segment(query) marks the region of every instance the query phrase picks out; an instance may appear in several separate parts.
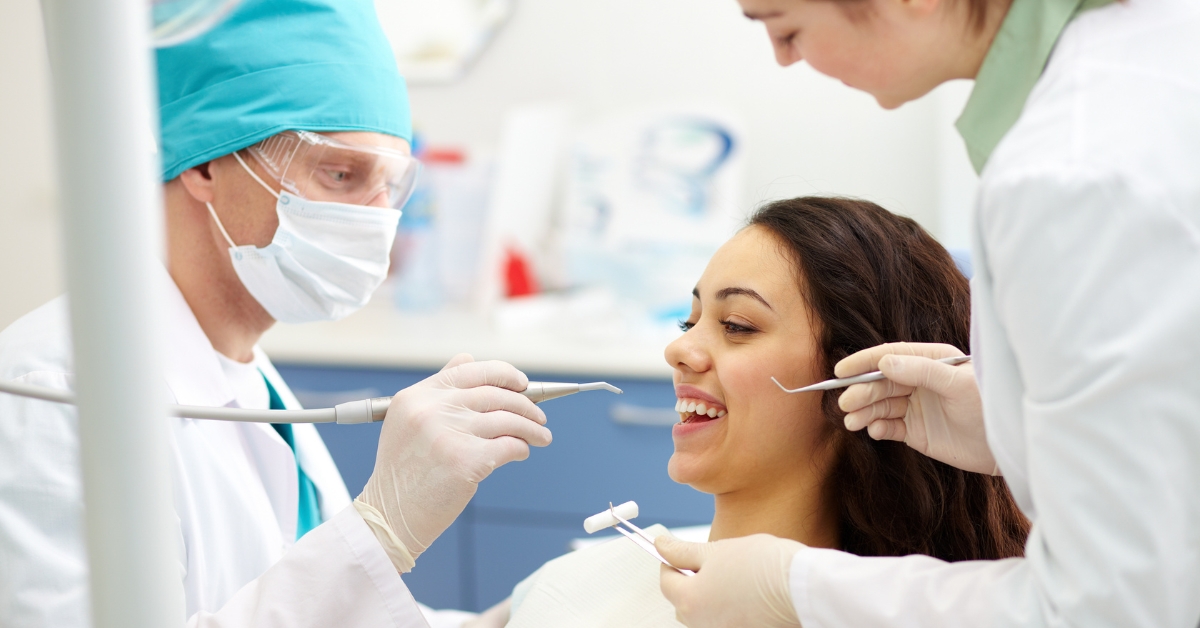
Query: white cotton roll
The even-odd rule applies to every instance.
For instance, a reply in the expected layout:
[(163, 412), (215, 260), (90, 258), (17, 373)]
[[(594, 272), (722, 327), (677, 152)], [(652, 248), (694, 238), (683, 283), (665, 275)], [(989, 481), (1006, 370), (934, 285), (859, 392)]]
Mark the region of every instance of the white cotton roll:
[[(605, 511), (589, 517), (584, 521), (584, 529), (589, 534), (617, 525), (619, 522), (607, 508)], [(637, 517), (639, 513), (637, 504), (633, 501), (629, 501), (613, 507), (613, 510), (623, 519), (629, 520)]]

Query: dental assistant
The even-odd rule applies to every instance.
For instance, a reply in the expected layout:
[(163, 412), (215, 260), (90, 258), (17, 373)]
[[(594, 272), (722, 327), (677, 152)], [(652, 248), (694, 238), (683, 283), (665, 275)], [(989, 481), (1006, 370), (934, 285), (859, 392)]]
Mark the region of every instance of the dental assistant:
[[(277, 321), (292, 323), (340, 319), (363, 305), (385, 277), (400, 209), (412, 188), (418, 165), (408, 152), (411, 131), (406, 89), (369, 0), (245, 0), (222, 24), (196, 40), (157, 52), (167, 262), (145, 260), (158, 267), (167, 312), (162, 393), (175, 404), (279, 409), (300, 406), (256, 342)], [(439, 373), (396, 394), (383, 425), (374, 472), (361, 495), (353, 501), (313, 425), (275, 425), (168, 418), (180, 585), (190, 626), (460, 626), (466, 615), (424, 614), (401, 578), (455, 518), (492, 470), (550, 442), (543, 412), (521, 394), (529, 380), (504, 362), (475, 362), (463, 354)], [(90, 624), (77, 418), (75, 407), (0, 394), (0, 624), (6, 628), (81, 627)], [(65, 296), (32, 311), (0, 334), (0, 378), (69, 390), (74, 382)]]
[(981, 179), (973, 232), (973, 366), (950, 367), (931, 360), (957, 352), (943, 345), (890, 344), (851, 355), (836, 365), (839, 378), (880, 368), (889, 380), (850, 387), (838, 399), (848, 429), (867, 429), (873, 438), (895, 440), (964, 470), (1001, 474), (1033, 526), (1022, 559), (949, 563), (922, 556), (861, 557), (761, 535), (708, 544), (688, 544), (659, 537), (658, 548), (676, 566), (699, 570), (691, 579), (664, 568), (661, 588), (687, 626), (716, 626), (1099, 626), (1193, 628), (1200, 625), (1200, 317), (1200, 4), (1192, 0), (829, 0), (739, 0), (747, 16), (765, 23), (781, 65), (807, 60), (815, 69), (871, 94), (886, 108), (899, 107), (950, 79), (975, 78), (974, 92), (957, 124)]

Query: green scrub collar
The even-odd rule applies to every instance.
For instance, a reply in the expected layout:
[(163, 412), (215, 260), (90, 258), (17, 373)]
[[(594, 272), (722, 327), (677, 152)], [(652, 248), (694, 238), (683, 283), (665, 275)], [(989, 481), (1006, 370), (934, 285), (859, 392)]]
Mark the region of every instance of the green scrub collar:
[(974, 88), (956, 126), (966, 145), (970, 159), (977, 173), (982, 171), (994, 149), (1018, 119), (1029, 95), (1042, 74), (1050, 55), (1062, 32), (1070, 21), (1082, 12), (1108, 4), (1115, 0), (1013, 0), (1008, 12), (977, 75)]

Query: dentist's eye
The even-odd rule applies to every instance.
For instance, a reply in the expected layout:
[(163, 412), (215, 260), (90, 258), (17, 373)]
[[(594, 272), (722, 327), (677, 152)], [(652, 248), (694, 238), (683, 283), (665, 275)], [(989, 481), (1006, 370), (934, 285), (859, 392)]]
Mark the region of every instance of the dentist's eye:
[(685, 320), (678, 321), (678, 325), (681, 331), (685, 333), (691, 330), (695, 325), (695, 323)]

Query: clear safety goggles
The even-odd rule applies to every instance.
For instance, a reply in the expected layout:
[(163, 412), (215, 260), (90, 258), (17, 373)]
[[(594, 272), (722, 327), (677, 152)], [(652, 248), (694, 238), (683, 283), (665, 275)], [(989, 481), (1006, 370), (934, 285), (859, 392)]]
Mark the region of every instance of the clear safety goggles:
[(371, 206), (386, 206), (401, 209), (414, 189), (420, 162), (411, 156), (400, 151), (376, 146), (347, 144), (317, 133), (303, 131), (286, 131), (245, 149), (286, 191), (309, 200)]

